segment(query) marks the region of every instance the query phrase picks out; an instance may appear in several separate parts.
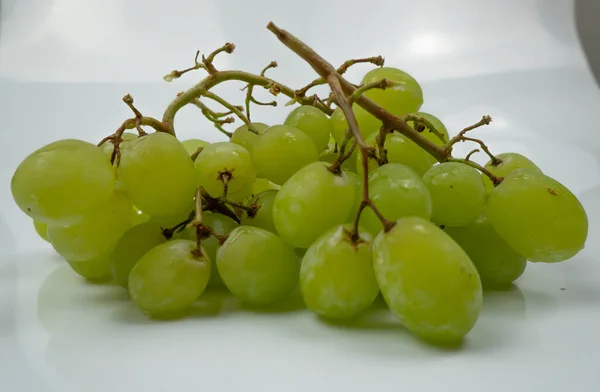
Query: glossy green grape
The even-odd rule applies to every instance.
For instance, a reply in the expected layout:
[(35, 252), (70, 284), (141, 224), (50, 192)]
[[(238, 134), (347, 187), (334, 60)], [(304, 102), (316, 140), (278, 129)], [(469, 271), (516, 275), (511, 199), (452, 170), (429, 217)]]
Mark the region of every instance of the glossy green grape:
[(70, 261), (82, 261), (95, 259), (110, 252), (124, 233), (133, 225), (134, 213), (131, 204), (122, 192), (115, 191), (108, 203), (85, 216), (82, 222), (69, 226), (59, 226), (49, 225), (47, 231), (48, 236), (55, 250), (66, 259)]
[(310, 137), (317, 148), (318, 153), (324, 152), (327, 147), (332, 130), (332, 125), (330, 120), (325, 113), (313, 106), (307, 105), (302, 105), (292, 110), (285, 119), (284, 124), (294, 127), (300, 130)]
[(129, 292), (134, 304), (150, 317), (163, 318), (178, 316), (193, 304), (205, 290), (210, 276), (210, 261), (203, 250), (201, 256), (196, 256), (193, 252), (196, 248), (195, 242), (186, 240), (171, 240), (155, 247), (143, 255), (132, 269), (129, 278)]
[(106, 203), (113, 192), (115, 181), (114, 170), (100, 148), (88, 142), (72, 139), (67, 139), (54, 142), (37, 150), (32, 153), (20, 163), (11, 180), (11, 190), (13, 198), (20, 209), (26, 214), (37, 221), (49, 224), (60, 225), (67, 225), (76, 223), (81, 221), (83, 216), (95, 208)]
[(467, 253), (477, 269), (484, 289), (501, 289), (509, 287), (512, 283), (522, 275), (526, 267), (527, 260), (508, 245), (496, 232), (484, 214), (467, 226), (461, 227), (447, 227), (443, 230), (454, 239)]
[(67, 260), (68, 265), (70, 266), (72, 270), (82, 277), (91, 282), (99, 283), (106, 282), (111, 280), (110, 261), (110, 253), (104, 254), (89, 260), (79, 261), (73, 261)]
[(486, 191), (480, 173), (475, 169), (462, 163), (454, 162), (446, 162), (434, 166), (425, 173), (423, 180), (431, 196), (433, 208), (432, 220), (438, 224), (457, 227), (464, 226), (473, 222), (485, 211)]
[[(122, 152), (126, 150), (131, 141), (137, 139), (138, 135), (135, 133), (127, 132), (122, 133), (122, 140), (119, 144), (120, 151)], [(114, 150), (114, 145), (111, 140), (109, 140), (102, 144), (100, 147), (106, 156), (110, 159)]]
[[(386, 219), (394, 221), (400, 218), (408, 216), (417, 216), (430, 220), (432, 213), (432, 202), (428, 190), (418, 174), (406, 165), (392, 163), (379, 167), (374, 171), (369, 180), (369, 193), (373, 202)], [(383, 226), (377, 217), (370, 208), (366, 208), (361, 214), (360, 223), (366, 230), (374, 236), (382, 230)]]
[(318, 155), (317, 148), (309, 137), (301, 131), (293, 127), (285, 125), (276, 125), (268, 128), (263, 132), (255, 143), (253, 156), (256, 169), (260, 177), (264, 178), (276, 184), (281, 185), (291, 177), (296, 172), (303, 167), (318, 160)]
[(118, 177), (124, 191), (134, 205), (144, 212), (153, 216), (174, 216), (187, 213), (193, 209), (193, 201), (196, 190), (196, 173), (193, 162), (185, 148), (176, 138), (169, 134), (162, 132), (156, 132), (132, 141), (127, 150), (122, 154)]
[(355, 197), (354, 202), (346, 222), (354, 222), (361, 204), (363, 195), (363, 178), (356, 173), (352, 172), (345, 172), (351, 181), (354, 187), (354, 191)]
[[(243, 147), (252, 154), (253, 152), (253, 147), (255, 143), (258, 138), (258, 135), (248, 130), (248, 126), (245, 124), (236, 129), (233, 133), (230, 142), (237, 144)], [(260, 133), (264, 132), (268, 127), (268, 125), (263, 123), (258, 122), (254, 122), (253, 125), (256, 130)]]
[(418, 82), (409, 74), (399, 69), (390, 67), (380, 67), (369, 71), (363, 78), (361, 82), (364, 85), (372, 84), (386, 78), (396, 84), (386, 89), (372, 89), (365, 92), (364, 96), (370, 99), (394, 115), (399, 116), (409, 113), (414, 113), (418, 111), (423, 103), (423, 92)]
[(188, 139), (181, 141), (181, 142), (188, 154), (188, 155), (192, 155), (197, 152), (197, 151), (200, 147), (204, 148), (211, 144), (210, 143), (206, 141), (199, 139)]
[(355, 197), (355, 186), (346, 173), (334, 174), (327, 169), (328, 165), (323, 162), (315, 162), (303, 168), (294, 174), (281, 188), (275, 198), (273, 206), (273, 221), (277, 232), (283, 240), (294, 247), (301, 248), (307, 248), (324, 232), (334, 226), (345, 222), (354, 205)]
[[(361, 107), (355, 104), (352, 107), (354, 113), (362, 136), (365, 138), (372, 134), (377, 132), (381, 128), (382, 124), (378, 119), (371, 115)], [(338, 106), (334, 111), (330, 119), (332, 127), (331, 131), (333, 137), (338, 144), (341, 144), (345, 136), (346, 131), (348, 128), (347, 119), (342, 111)]]
[(36, 232), (44, 241), (49, 242), (50, 242), (48, 237), (47, 230), (48, 225), (44, 223), (33, 220), (34, 228)]
[[(504, 177), (517, 169), (529, 169), (541, 174), (543, 172), (533, 162), (521, 154), (515, 153), (503, 153), (495, 156), (502, 162), (496, 166), (493, 165), (491, 160), (487, 162), (484, 167), (494, 175), (500, 177)], [(481, 175), (485, 186), (488, 193), (491, 192), (494, 186), (488, 176), (482, 173)]]
[(573, 257), (584, 247), (588, 232), (588, 221), (586, 212), (576, 196), (560, 183), (534, 169), (517, 169), (505, 177), (501, 184), (496, 186), (488, 196), (487, 205), (487, 216), (497, 233), (516, 251), (531, 261), (548, 262), (559, 262)]
[(163, 235), (161, 226), (155, 221), (148, 222), (139, 224), (126, 231), (120, 239), (112, 252), (110, 262), (110, 271), (115, 282), (124, 288), (128, 288), (129, 275), (134, 266), (143, 255), (150, 250), (167, 241)]
[(349, 318), (357, 315), (366, 309), (373, 303), (379, 292), (379, 287), (374, 273), (371, 249), (372, 237), (363, 230), (359, 230), (361, 239), (356, 246), (352, 244), (351, 238), (352, 224), (346, 224), (333, 227), (316, 240), (310, 247), (302, 259), (300, 274), (300, 288), (307, 308), (320, 315), (327, 318)]
[(277, 232), (273, 220), (273, 208), (274, 200), (278, 192), (277, 190), (268, 190), (257, 195), (250, 204), (256, 204), (260, 206), (259, 210), (257, 212), (253, 217), (249, 217), (245, 211), (241, 218), (241, 224), (245, 225), (258, 227), (269, 231), (276, 234)]
[[(424, 112), (418, 112), (414, 114), (425, 119), (429, 121), (442, 136), (443, 138), (441, 139), (434, 133), (429, 129), (425, 127), (425, 128), (420, 134), (426, 138), (439, 146), (443, 145), (449, 141), (449, 135), (447, 129), (440, 119), (431, 114)], [(414, 130), (415, 126), (413, 121), (406, 121)]]
[(219, 197), (223, 196), (224, 190), (224, 183), (221, 176), (223, 172), (228, 172), (230, 176), (229, 180), (227, 181), (228, 191), (234, 194), (251, 185), (255, 177), (254, 167), (250, 153), (243, 147), (235, 143), (223, 142), (219, 142), (207, 146), (198, 156), (195, 161), (198, 185), (202, 186), (212, 197)]
[(299, 263), (293, 249), (273, 233), (256, 227), (246, 226), (240, 226), (232, 231), (226, 241), (217, 251), (217, 268), (227, 288), (238, 298), (244, 302), (257, 305), (274, 303), (283, 299), (297, 286), (299, 271)]
[(381, 232), (375, 239), (372, 246), (372, 252), (376, 277), (383, 296), (391, 311), (398, 316), (407, 329), (426, 340), (437, 341), (457, 341), (466, 335), (476, 323), (482, 306), (482, 287), (477, 270), (463, 249), (450, 237), (432, 223), (420, 217), (407, 217), (399, 220), (389, 232)]

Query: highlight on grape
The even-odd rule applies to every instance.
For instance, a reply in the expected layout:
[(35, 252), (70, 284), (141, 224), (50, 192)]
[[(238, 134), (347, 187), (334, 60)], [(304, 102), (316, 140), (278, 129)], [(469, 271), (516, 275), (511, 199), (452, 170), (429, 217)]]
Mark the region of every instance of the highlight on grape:
[[(159, 119), (142, 115), (128, 94), (123, 99), (135, 115), (96, 145), (84, 140), (59, 140), (34, 151), (21, 162), (11, 179), (13, 200), (31, 220), (41, 238), (50, 243), (76, 273), (95, 283), (113, 281), (128, 291), (134, 304), (151, 318), (181, 317), (208, 290), (225, 289), (244, 303), (265, 307), (285, 300), (298, 288), (307, 309), (327, 319), (348, 319), (367, 311), (380, 293), (389, 308), (409, 331), (428, 342), (458, 342), (474, 328), (482, 307), (482, 290), (506, 289), (525, 272), (527, 262), (555, 263), (570, 259), (584, 248), (588, 232), (587, 214), (574, 194), (527, 158), (511, 151), (494, 155), (482, 140), (471, 137), (470, 131), (493, 121), (487, 116), (452, 136), (438, 117), (422, 111), (425, 98), (418, 82), (403, 70), (385, 65), (381, 56), (349, 60), (336, 69), (297, 38), (271, 23), (266, 28), (317, 72), (316, 78), (305, 87), (295, 90), (266, 76), (277, 63), (271, 62), (259, 74), (215, 68), (214, 57), (235, 51), (231, 42), (203, 57), (197, 53), (192, 67), (165, 75), (167, 82), (199, 69), (209, 76), (175, 98)], [(187, 105), (195, 105), (212, 125), (230, 140), (211, 144), (200, 139), (178, 140), (173, 122), (178, 110)], [(255, 88), (267, 89), (273, 96), (287, 95), (290, 111), (283, 124), (269, 124), (251, 119), (252, 105), (277, 106), (277, 101), (261, 102), (252, 95)], [(210, 90), (231, 79), (246, 83), (244, 105), (233, 105)], [(360, 81), (350, 82), (342, 75), (356, 63), (369, 63), (374, 66)], [(462, 141), (477, 147), (463, 158), (453, 155), (453, 146)], [(331, 92), (328, 96), (309, 95), (310, 89), (326, 84)], [(470, 159), (477, 152), (488, 154), (489, 160), (483, 167)], [(232, 133), (226, 127), (236, 121), (242, 122)]]

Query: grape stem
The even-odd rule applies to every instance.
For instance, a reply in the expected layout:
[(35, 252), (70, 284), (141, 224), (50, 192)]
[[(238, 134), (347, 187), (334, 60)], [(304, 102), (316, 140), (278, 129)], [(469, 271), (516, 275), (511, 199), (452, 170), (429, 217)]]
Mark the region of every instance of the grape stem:
[(380, 79), (382, 80), (365, 85), (363, 85), (356, 89), (354, 93), (349, 98), (350, 103), (354, 102), (366, 92), (373, 89), (378, 89), (385, 90), (385, 89), (399, 84), (387, 79)]
[(378, 149), (380, 162), (378, 162), (380, 166), (381, 165), (388, 163), (387, 155), (387, 151), (385, 148), (385, 143), (388, 133), (389, 135), (390, 129), (387, 128), (382, 126), (379, 131), (378, 135), (376, 136), (376, 140)]
[(201, 95), (207, 98), (211, 99), (220, 104), (236, 115), (241, 121), (245, 123), (248, 128), (248, 130), (258, 135), (258, 132), (254, 126), (246, 116), (242, 113), (243, 108), (239, 106), (235, 106), (231, 104), (221, 97), (207, 90), (202, 91)]
[[(245, 103), (246, 111), (246, 115), (250, 121), (250, 102), (254, 103), (260, 106), (272, 106), (277, 107), (277, 101), (266, 102), (262, 102), (258, 101), (253, 97), (254, 84), (248, 83), (245, 88), (247, 89)], [(276, 61), (271, 61), (261, 72), (259, 76), (264, 77), (267, 70), (271, 68), (276, 68), (278, 65)]]
[(413, 114), (406, 114), (401, 117), (406, 121), (413, 121), (415, 125), (415, 130), (418, 132), (422, 132), (424, 129), (416, 126), (417, 125), (422, 125), (437, 137), (442, 143), (446, 143), (446, 139), (436, 128), (431, 122), (424, 118), (420, 116)]
[(203, 199), (206, 204), (204, 208), (207, 210), (219, 213), (227, 216), (233, 219), (236, 223), (240, 223), (239, 217), (225, 205), (221, 199), (210, 196), (207, 192), (203, 192)]
[(198, 187), (196, 194), (196, 201), (195, 218), (192, 223), (196, 229), (196, 248), (193, 252), (194, 256), (201, 257), (202, 255), (201, 241), (206, 234), (206, 230), (204, 230), (203, 219), (202, 191), (202, 187)]
[(198, 149), (189, 157), (193, 160), (192, 161), (196, 162), (195, 161), (200, 153), (203, 151), (204, 147), (198, 147)]
[(135, 127), (137, 131), (139, 136), (143, 136), (147, 133), (141, 128), (141, 124), (143, 116), (142, 115), (140, 111), (135, 107), (133, 103), (134, 103), (133, 97), (129, 94), (128, 94), (123, 97), (123, 100), (133, 112), (135, 116)]
[(164, 228), (162, 229), (162, 233), (165, 238), (165, 239), (170, 240), (176, 232), (183, 230), (183, 228), (193, 221), (195, 216), (195, 211), (192, 211), (189, 215), (187, 219), (181, 222), (170, 228)]
[(480, 150), (478, 149), (474, 149), (468, 153), (465, 157), (465, 161), (468, 161), (471, 157), (473, 155), (478, 152), (480, 152)]
[(198, 99), (194, 99), (191, 103), (200, 109), (203, 114), (209, 121), (213, 122), (214, 126), (222, 133), (230, 139), (232, 137), (232, 133), (225, 130), (222, 126), (224, 124), (234, 123), (234, 117), (227, 117), (222, 119), (217, 115), (221, 115), (224, 113), (216, 113), (209, 108), (202, 102)]
[[(498, 185), (502, 182), (503, 178), (496, 176), (482, 166), (475, 162), (471, 161), (466, 158), (449, 158), (446, 162), (456, 162), (465, 164), (474, 168), (480, 171), (488, 177), (496, 187)], [(470, 152), (468, 156), (472, 154)]]

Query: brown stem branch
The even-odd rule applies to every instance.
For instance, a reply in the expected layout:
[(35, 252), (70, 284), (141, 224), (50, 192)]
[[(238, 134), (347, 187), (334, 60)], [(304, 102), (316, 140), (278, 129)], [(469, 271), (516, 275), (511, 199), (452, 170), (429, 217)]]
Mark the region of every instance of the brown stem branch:
[(480, 165), (475, 162), (466, 159), (458, 158), (450, 158), (446, 161), (451, 162), (456, 162), (465, 164), (474, 168), (480, 171), (490, 179), (495, 186), (499, 185), (503, 181), (503, 177), (496, 176), (484, 167)]
[(349, 99), (352, 104), (355, 101), (360, 97), (366, 92), (372, 89), (380, 89), (384, 90), (397, 84), (397, 83), (387, 79), (381, 79), (381, 80), (365, 85), (361, 86), (355, 90), (353, 94), (351, 95)]
[(468, 153), (465, 157), (465, 161), (469, 161), (472, 155), (474, 155), (476, 153), (481, 151), (478, 149), (474, 149)]
[(179, 78), (186, 73), (192, 71), (199, 69), (205, 69), (205, 67), (202, 63), (198, 61), (198, 58), (200, 54), (200, 51), (196, 51), (195, 57), (194, 60), (194, 66), (188, 68), (183, 70), (174, 70), (172, 71), (168, 74), (163, 77), (164, 81), (171, 82), (175, 79)]
[(489, 125), (493, 119), (488, 115), (484, 115), (480, 121), (472, 125), (467, 127), (462, 130), (443, 147), (448, 150), (451, 149), (452, 145), (453, 145), (462, 140), (465, 134), (470, 131), (480, 127), (484, 125)]
[(406, 121), (413, 121), (415, 125), (415, 129), (417, 132), (421, 132), (416, 125), (421, 124), (437, 137), (442, 143), (446, 143), (446, 139), (436, 128), (430, 121), (420, 116), (413, 114), (406, 114), (401, 117)]
[(202, 58), (202, 62), (205, 68), (209, 73), (209, 74), (213, 74), (218, 72), (216, 68), (214, 67), (213, 62), (216, 56), (220, 53), (224, 52), (230, 54), (235, 50), (235, 45), (231, 43), (226, 43), (221, 47), (215, 50), (206, 57), (203, 54)]
[(194, 99), (191, 103), (200, 109), (203, 114), (209, 121), (213, 122), (214, 126), (223, 134), (230, 138), (232, 137), (232, 133), (225, 130), (222, 125), (226, 123), (230, 123), (234, 122), (233, 117), (229, 117), (221, 121), (217, 115), (218, 115), (223, 113), (216, 113), (209, 108), (202, 102), (198, 99)]
[(462, 136), (461, 141), (469, 141), (474, 142), (480, 145), (481, 149), (487, 154), (490, 159), (493, 166), (497, 166), (499, 164), (503, 161), (492, 154), (487, 146), (482, 140), (464, 136)]
[(256, 134), (259, 134), (254, 125), (250, 121), (242, 112), (239, 107), (231, 104), (221, 97), (207, 90), (202, 92), (202, 95), (217, 102), (232, 112), (241, 120), (245, 123), (248, 128), (248, 130)]

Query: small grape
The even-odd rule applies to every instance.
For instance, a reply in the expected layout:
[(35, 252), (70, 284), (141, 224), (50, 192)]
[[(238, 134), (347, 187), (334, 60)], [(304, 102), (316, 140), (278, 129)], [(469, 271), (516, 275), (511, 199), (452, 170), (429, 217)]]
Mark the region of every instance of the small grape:
[(372, 249), (375, 273), (383, 296), (391, 311), (396, 314), (410, 331), (427, 340), (436, 341), (458, 341), (474, 327), (482, 306), (482, 287), (477, 270), (463, 249), (450, 237), (432, 223), (420, 217), (407, 217), (399, 220), (390, 231), (380, 233), (373, 242)]
[(59, 226), (49, 225), (47, 230), (48, 236), (55, 250), (66, 259), (72, 262), (79, 261), (91, 260), (107, 254), (114, 248), (121, 237), (133, 224), (135, 214), (131, 204), (122, 192), (115, 191), (108, 203), (87, 214), (82, 222), (69, 226)]
[(487, 204), (487, 216), (497, 233), (516, 251), (531, 261), (548, 262), (561, 262), (574, 256), (584, 247), (588, 232), (588, 221), (586, 212), (576, 196), (560, 183), (534, 169), (517, 169), (505, 177), (503, 181), (489, 193)]
[[(369, 180), (369, 191), (371, 199), (385, 218), (393, 221), (408, 216), (415, 216), (430, 219), (432, 214), (432, 204), (431, 197), (425, 185), (417, 173), (406, 165), (391, 163), (375, 169)], [(369, 207), (361, 213), (360, 224), (374, 236), (382, 230), (383, 226), (377, 217)]]
[(469, 225), (462, 227), (447, 227), (443, 230), (449, 235), (464, 249), (477, 269), (484, 289), (500, 289), (508, 287), (517, 279), (522, 275), (526, 267), (526, 259), (509, 246), (496, 232), (484, 214)]
[(186, 140), (181, 141), (181, 142), (184, 147), (189, 155), (192, 155), (197, 152), (197, 151), (200, 147), (205, 148), (210, 144), (209, 142), (199, 139), (188, 139)]
[(66, 139), (51, 143), (35, 151), (22, 161), (16, 170), (11, 181), (11, 187), (12, 195), (16, 203), (23, 212), (37, 221), (55, 225), (65, 225), (74, 224), (81, 221), (82, 217), (98, 206), (106, 203), (110, 198), (114, 188), (115, 181), (114, 170), (100, 148), (88, 142), (72, 139)]
[(126, 231), (120, 239), (112, 252), (110, 269), (115, 282), (124, 288), (128, 288), (129, 275), (132, 269), (137, 262), (145, 253), (166, 241), (165, 237), (163, 236), (161, 226), (157, 223), (153, 221), (139, 224)]
[(267, 304), (276, 302), (285, 298), (297, 285), (299, 273), (299, 264), (294, 250), (273, 233), (256, 227), (246, 226), (240, 226), (232, 231), (227, 239), (217, 252), (217, 267), (225, 285), (235, 296), (244, 302), (251, 304)]
[[(364, 139), (370, 135), (377, 132), (381, 128), (382, 124), (379, 120), (370, 114), (364, 109), (358, 105), (353, 104), (352, 109), (357, 121), (360, 132)], [(338, 144), (341, 144), (345, 136), (346, 131), (348, 128), (348, 124), (345, 116), (342, 110), (338, 107), (334, 111), (330, 119), (332, 126), (332, 136)]]
[[(435, 134), (429, 129), (425, 127), (425, 128), (420, 134), (426, 138), (439, 146), (442, 146), (449, 141), (449, 135), (447, 129), (440, 119), (431, 114), (423, 112), (418, 112), (414, 114), (419, 116), (430, 122), (435, 128), (443, 137), (443, 141)], [(413, 121), (406, 121), (414, 130), (415, 126)]]
[[(124, 151), (133, 140), (137, 139), (138, 135), (134, 133), (129, 132), (125, 132), (121, 135), (122, 140), (119, 144), (120, 152)], [(108, 140), (100, 146), (105, 155), (110, 159), (114, 150), (114, 145), (112, 141)]]
[(96, 283), (106, 282), (111, 280), (110, 261), (110, 253), (104, 254), (89, 260), (79, 261), (73, 261), (67, 260), (67, 262), (73, 271), (87, 280)]
[(219, 197), (223, 196), (224, 190), (224, 174), (228, 177), (227, 184), (228, 188), (228, 192), (234, 193), (240, 191), (246, 186), (251, 184), (255, 177), (254, 167), (250, 153), (243, 147), (234, 143), (224, 142), (218, 142), (208, 146), (200, 153), (195, 161), (195, 165), (198, 183), (213, 197)]
[[(495, 156), (503, 162), (495, 166), (492, 164), (492, 160), (488, 161), (484, 167), (494, 175), (498, 177), (504, 177), (513, 172), (514, 170), (523, 168), (532, 170), (541, 174), (543, 172), (533, 162), (521, 154), (515, 153), (503, 153)], [(491, 192), (494, 187), (492, 182), (486, 174), (482, 174), (482, 178), (485, 186), (488, 193)]]
[[(254, 133), (249, 130), (247, 125), (245, 124), (236, 129), (233, 133), (230, 142), (241, 146), (245, 148), (248, 152), (253, 153), (253, 147), (259, 135)], [(256, 122), (252, 124), (256, 130), (260, 133), (264, 132), (268, 127), (268, 125), (260, 122)]]
[(464, 226), (475, 221), (484, 212), (486, 199), (486, 191), (480, 173), (475, 169), (462, 163), (454, 162), (446, 162), (434, 166), (425, 173), (423, 180), (431, 196), (433, 208), (432, 220), (438, 224), (457, 227)]
[(378, 295), (379, 289), (374, 273), (371, 250), (372, 237), (363, 230), (359, 231), (360, 239), (355, 246), (352, 242), (351, 237), (352, 225), (348, 224), (333, 227), (316, 240), (310, 247), (302, 259), (300, 274), (300, 288), (306, 305), (309, 309), (326, 318), (349, 318), (357, 315), (369, 307)]
[(385, 89), (372, 89), (365, 92), (364, 96), (370, 99), (394, 115), (399, 116), (409, 113), (414, 113), (418, 111), (423, 103), (423, 92), (418, 82), (409, 74), (399, 69), (388, 67), (380, 67), (372, 70), (365, 74), (361, 83), (367, 85), (385, 79), (395, 82), (395, 85)]
[(303, 167), (318, 160), (318, 153), (314, 144), (310, 138), (301, 131), (293, 127), (285, 125), (276, 125), (268, 128), (262, 133), (254, 145), (254, 152), (253, 156), (256, 169), (260, 176), (276, 184), (281, 185), (296, 172)]
[(332, 129), (332, 125), (330, 120), (325, 113), (313, 106), (307, 105), (302, 105), (291, 111), (284, 122), (284, 124), (297, 128), (303, 132), (312, 139), (319, 153), (323, 152), (327, 147)]
[(324, 232), (334, 226), (345, 222), (354, 205), (355, 197), (355, 186), (346, 173), (334, 174), (328, 170), (328, 165), (323, 162), (314, 162), (295, 173), (281, 188), (275, 198), (273, 206), (273, 220), (277, 232), (283, 240), (294, 247), (307, 248)]
[(131, 142), (127, 150), (123, 152), (119, 169), (119, 180), (125, 192), (133, 204), (144, 212), (153, 216), (175, 216), (181, 214), (186, 214), (193, 209), (193, 201), (196, 190), (196, 174), (193, 163), (188, 153), (181, 143), (172, 135), (161, 132), (157, 132), (139, 138)]
[(194, 241), (184, 240), (171, 240), (155, 247), (143, 255), (132, 269), (129, 278), (129, 292), (134, 303), (148, 316), (160, 318), (178, 316), (193, 304), (205, 290), (210, 276), (210, 261), (202, 249), (202, 256), (195, 256), (196, 245)]
[(267, 230), (277, 235), (277, 232), (273, 220), (273, 206), (274, 200), (278, 192), (277, 190), (268, 190), (257, 195), (250, 204), (256, 204), (260, 206), (259, 209), (253, 217), (249, 217), (246, 212), (242, 215), (240, 224), (244, 225), (253, 226)]
[(50, 242), (48, 236), (47, 231), (48, 225), (44, 223), (33, 220), (34, 227), (36, 232), (44, 241), (49, 242)]

